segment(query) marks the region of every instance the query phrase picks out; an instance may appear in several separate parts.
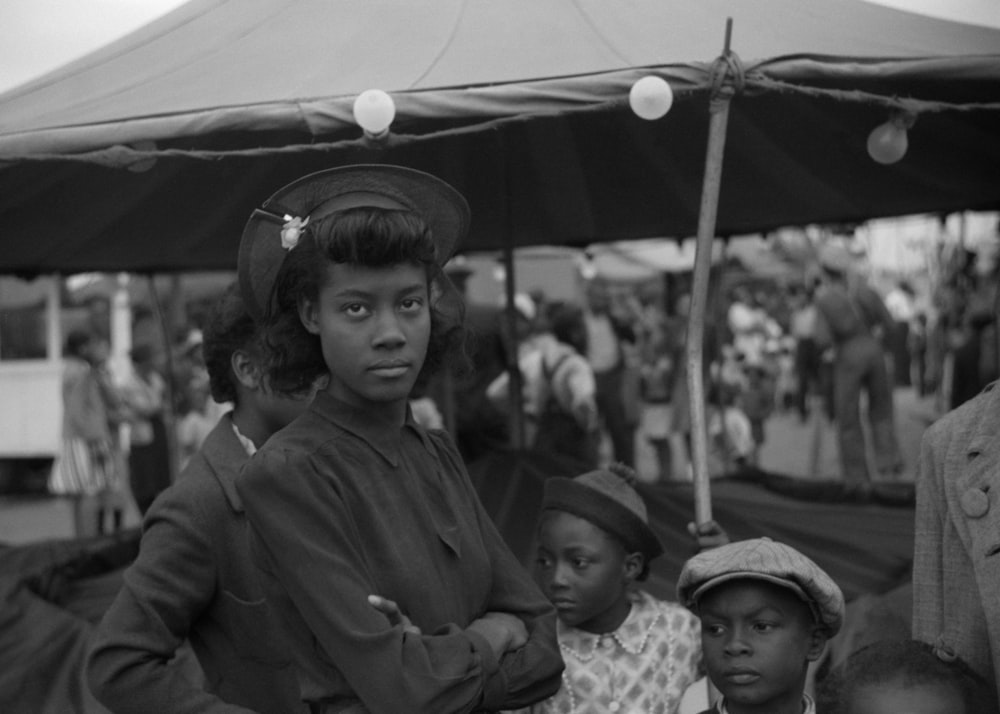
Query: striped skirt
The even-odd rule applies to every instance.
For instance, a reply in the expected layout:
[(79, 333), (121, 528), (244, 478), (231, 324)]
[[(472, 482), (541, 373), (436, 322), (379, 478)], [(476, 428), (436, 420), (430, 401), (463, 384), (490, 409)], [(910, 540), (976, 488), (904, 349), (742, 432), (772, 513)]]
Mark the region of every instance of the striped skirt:
[(117, 471), (114, 458), (108, 447), (102, 444), (98, 445), (79, 438), (67, 438), (63, 440), (60, 454), (55, 458), (48, 482), (48, 490), (54, 495), (92, 495), (117, 487)]

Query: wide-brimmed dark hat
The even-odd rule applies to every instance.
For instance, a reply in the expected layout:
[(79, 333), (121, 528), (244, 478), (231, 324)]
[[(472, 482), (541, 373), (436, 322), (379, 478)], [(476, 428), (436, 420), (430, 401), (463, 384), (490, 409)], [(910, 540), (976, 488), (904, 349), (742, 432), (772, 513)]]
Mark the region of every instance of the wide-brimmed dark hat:
[(265, 317), (278, 272), (288, 251), (293, 249), (300, 230), (334, 212), (359, 207), (372, 207), (409, 210), (421, 216), (429, 228), (437, 247), (437, 261), (443, 266), (469, 228), (470, 214), (467, 202), (452, 186), (440, 179), (424, 172), (396, 165), (372, 164), (339, 167), (307, 175), (281, 188), (253, 212), (243, 231), (238, 256), (238, 276), (241, 292), (249, 312), (257, 321)]
[(616, 471), (600, 469), (585, 473), (575, 478), (553, 477), (545, 480), (542, 508), (560, 510), (587, 520), (620, 539), (628, 550), (642, 552), (647, 562), (665, 552), (662, 543), (649, 525), (646, 505), (627, 477)]

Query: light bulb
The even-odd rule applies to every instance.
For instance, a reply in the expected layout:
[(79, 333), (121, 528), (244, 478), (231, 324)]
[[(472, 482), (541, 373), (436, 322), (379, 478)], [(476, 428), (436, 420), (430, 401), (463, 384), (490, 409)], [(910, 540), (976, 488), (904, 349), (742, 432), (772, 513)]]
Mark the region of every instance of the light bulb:
[(356, 97), (353, 106), (353, 113), (355, 120), (368, 136), (377, 138), (383, 136), (388, 132), (395, 115), (395, 105), (390, 95), (382, 90), (372, 89), (363, 92)]
[(629, 96), (629, 103), (632, 110), (639, 117), (648, 120), (654, 120), (663, 117), (671, 108), (673, 101), (673, 93), (669, 83), (659, 77), (650, 75), (637, 80), (630, 89)]
[(891, 119), (872, 130), (867, 140), (867, 150), (872, 159), (878, 163), (887, 165), (895, 163), (902, 159), (908, 149), (908, 138), (905, 124), (896, 119)]

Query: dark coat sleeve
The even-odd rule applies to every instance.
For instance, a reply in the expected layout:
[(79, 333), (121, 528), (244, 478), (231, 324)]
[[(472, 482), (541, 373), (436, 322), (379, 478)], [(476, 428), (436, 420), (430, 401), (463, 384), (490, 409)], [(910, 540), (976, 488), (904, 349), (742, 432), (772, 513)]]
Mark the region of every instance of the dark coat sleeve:
[(516, 709), (545, 699), (556, 693), (561, 685), (561, 676), (564, 666), (558, 645), (556, 630), (556, 612), (504, 541), (478, 498), (456, 451), (450, 443), (441, 451), (452, 459), (454, 468), (463, 475), (470, 498), (475, 505), (482, 535), (493, 564), (494, 583), (487, 611), (510, 613), (517, 616), (525, 623), (529, 641), (521, 648), (502, 656), (499, 671), (488, 680), (482, 707), (489, 709)]
[(171, 661), (184, 641), (193, 623), (212, 599), (216, 585), (216, 567), (206, 535), (211, 529), (199, 522), (204, 515), (175, 488), (166, 490), (154, 503), (146, 517), (139, 557), (125, 573), (123, 586), (101, 623), (87, 663), (87, 676), (92, 691), (98, 700), (116, 714), (142, 714), (154, 710), (180, 713), (245, 714), (251, 710), (224, 702), (191, 680), (190, 673)]

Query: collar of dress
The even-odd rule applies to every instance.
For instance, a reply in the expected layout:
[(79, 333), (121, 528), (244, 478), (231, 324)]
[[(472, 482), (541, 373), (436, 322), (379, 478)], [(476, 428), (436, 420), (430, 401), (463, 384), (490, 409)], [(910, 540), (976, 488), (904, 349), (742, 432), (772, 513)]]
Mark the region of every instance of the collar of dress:
[(644, 591), (634, 591), (628, 595), (632, 606), (625, 621), (614, 632), (599, 634), (592, 633), (558, 623), (558, 637), (561, 651), (581, 661), (588, 661), (592, 659), (603, 641), (607, 644), (608, 638), (623, 650), (631, 654), (641, 654), (645, 648), (650, 633), (657, 625), (664, 615), (660, 608), (656, 606), (653, 597)]
[(310, 410), (326, 420), (364, 440), (384, 459), (394, 467), (398, 466), (403, 431), (409, 429), (415, 433), (429, 452), (434, 452), (430, 441), (424, 430), (417, 425), (408, 406), (403, 428), (388, 420), (375, 410), (356, 407), (339, 400), (324, 392), (318, 392), (310, 405)]

